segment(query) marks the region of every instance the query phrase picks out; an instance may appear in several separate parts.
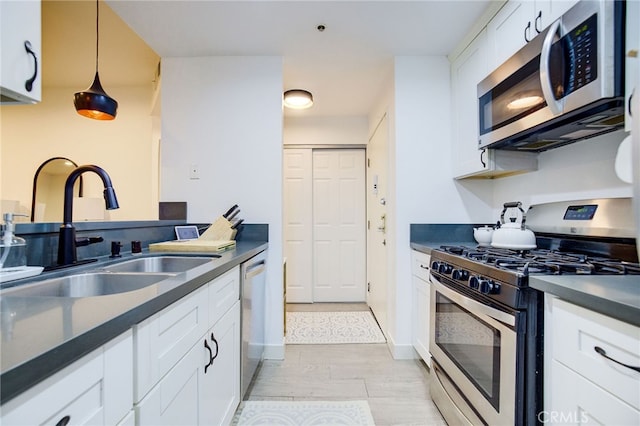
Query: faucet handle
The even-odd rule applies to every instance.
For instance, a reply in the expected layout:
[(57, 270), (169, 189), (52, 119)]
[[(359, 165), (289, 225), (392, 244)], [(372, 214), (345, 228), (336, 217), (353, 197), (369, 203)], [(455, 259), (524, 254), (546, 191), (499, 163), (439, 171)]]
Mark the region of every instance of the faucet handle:
[(77, 238), (74, 244), (78, 247), (85, 246), (96, 243), (102, 242), (104, 241), (103, 237), (97, 236), (99, 237), (93, 237)]
[(112, 241), (111, 244), (111, 254), (110, 258), (116, 258), (121, 257), (120, 250), (123, 245), (120, 241)]

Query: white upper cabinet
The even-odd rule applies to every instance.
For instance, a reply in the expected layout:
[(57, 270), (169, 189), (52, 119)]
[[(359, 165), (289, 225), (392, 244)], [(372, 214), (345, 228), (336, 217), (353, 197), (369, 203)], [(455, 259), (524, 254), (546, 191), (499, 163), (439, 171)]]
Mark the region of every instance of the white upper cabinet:
[(537, 170), (537, 155), (533, 153), (484, 149), (479, 151), (478, 146), (479, 137), (477, 84), (488, 75), (488, 63), (489, 59), (487, 41), (487, 31), (485, 27), (460, 55), (451, 64), (453, 135), (452, 146), (452, 157), (454, 177), (459, 178), (479, 177), (486, 178), (498, 177)]
[(477, 85), (488, 73), (487, 36), (486, 29), (483, 29), (464, 51), (455, 60), (451, 65), (452, 98), (453, 138), (453, 170), (456, 177), (467, 175), (471, 173), (486, 170), (487, 164), (482, 162), (480, 157), (481, 153), (478, 149), (478, 138), (479, 140)]
[(27, 104), (36, 103), (41, 100), (41, 83), (42, 79), (41, 66), (42, 59), (41, 38), (41, 0), (22, 0), (18, 1), (0, 0), (0, 104)]
[(525, 0), (523, 1), (508, 1), (487, 26), (490, 61), (490, 70), (495, 69), (557, 19), (579, 1), (577, 0)]

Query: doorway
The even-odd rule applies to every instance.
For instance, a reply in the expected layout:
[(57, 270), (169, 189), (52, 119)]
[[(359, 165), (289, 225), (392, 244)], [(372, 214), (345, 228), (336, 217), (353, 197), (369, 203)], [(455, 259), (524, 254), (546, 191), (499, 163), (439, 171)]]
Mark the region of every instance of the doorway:
[(367, 276), (368, 296), (367, 301), (381, 328), (386, 335), (387, 329), (387, 303), (388, 299), (387, 290), (388, 285), (387, 272), (388, 255), (387, 250), (387, 231), (388, 213), (387, 208), (388, 186), (387, 182), (388, 166), (388, 121), (386, 113), (376, 127), (368, 143), (367, 204), (368, 227), (367, 248)]
[(366, 238), (365, 149), (321, 148), (286, 148), (284, 154), (284, 245), (287, 262), (287, 303), (338, 302), (366, 302)]

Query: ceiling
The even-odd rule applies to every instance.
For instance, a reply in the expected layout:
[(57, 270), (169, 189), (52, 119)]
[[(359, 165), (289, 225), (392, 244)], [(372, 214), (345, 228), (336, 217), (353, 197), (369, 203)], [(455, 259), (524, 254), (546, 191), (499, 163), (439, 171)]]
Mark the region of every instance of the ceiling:
[[(110, 84), (120, 85), (135, 84), (142, 80), (151, 81), (158, 57), (228, 56), (245, 55), (253, 56), (272, 55), (283, 57), (284, 74), (283, 89), (302, 88), (313, 92), (315, 104), (311, 109), (293, 112), (287, 109), (284, 114), (305, 117), (366, 115), (390, 74), (394, 55), (445, 55), (452, 51), (494, 0), (335, 1), (325, 0), (272, 1), (162, 0), (106, 0), (107, 8), (101, 2), (100, 31), (100, 76), (106, 90)], [(43, 0), (43, 26), (45, 33), (53, 25), (64, 38), (47, 52), (47, 39), (43, 36), (46, 55), (43, 62), (47, 64), (53, 52), (60, 60), (72, 55), (73, 59), (60, 61), (60, 68), (52, 74), (70, 86), (76, 75), (68, 70), (67, 63), (83, 63), (80, 87), (88, 86), (93, 75), (95, 48), (95, 2), (89, 1)], [(54, 13), (47, 9), (55, 9), (55, 23), (47, 22)], [(318, 25), (325, 25), (325, 31), (318, 31)]]

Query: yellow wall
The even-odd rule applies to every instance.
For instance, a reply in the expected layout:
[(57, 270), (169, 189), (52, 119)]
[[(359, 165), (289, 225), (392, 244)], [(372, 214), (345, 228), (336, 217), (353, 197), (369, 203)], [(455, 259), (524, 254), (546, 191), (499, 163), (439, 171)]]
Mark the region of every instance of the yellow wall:
[[(50, 158), (57, 156), (67, 157), (79, 164), (95, 164), (105, 169), (111, 177), (121, 208), (109, 212), (108, 218), (112, 220), (133, 220), (158, 219), (158, 175), (157, 170), (158, 132), (154, 130), (151, 108), (152, 88), (150, 83), (147, 87), (105, 87), (107, 93), (119, 102), (117, 119), (105, 122), (88, 119), (77, 114), (73, 106), (73, 93), (86, 87), (62, 88), (43, 88), (43, 101), (36, 105), (0, 106), (0, 199), (19, 200), (21, 212), (30, 213), (33, 177), (40, 164)], [(85, 174), (85, 196), (102, 197), (102, 184), (96, 174)]]

